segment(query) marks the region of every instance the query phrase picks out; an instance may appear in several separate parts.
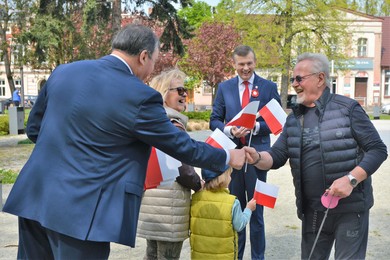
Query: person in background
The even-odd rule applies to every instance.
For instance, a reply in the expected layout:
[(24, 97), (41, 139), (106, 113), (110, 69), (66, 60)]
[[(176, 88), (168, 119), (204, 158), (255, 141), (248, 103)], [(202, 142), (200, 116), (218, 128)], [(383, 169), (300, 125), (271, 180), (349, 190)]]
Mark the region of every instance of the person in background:
[(193, 194), (191, 205), (190, 234), (191, 259), (238, 259), (238, 236), (237, 232), (243, 230), (249, 221), (252, 213), (256, 208), (256, 201), (252, 198), (242, 211), (240, 201), (233, 195), (229, 194), (228, 186), (231, 180), (232, 167), (227, 167), (224, 172), (219, 172), (202, 169), (201, 173), (205, 183), (204, 189), (198, 192)]
[[(233, 53), (233, 65), (238, 75), (219, 84), (212, 112), (210, 118), (210, 129), (214, 131), (217, 127), (222, 131), (236, 143), (238, 149), (249, 144), (249, 133), (251, 129), (237, 126), (225, 126), (230, 121), (251, 101), (260, 101), (258, 110), (265, 106), (270, 100), (275, 99), (280, 103), (280, 97), (278, 93), (276, 84), (270, 81), (260, 77), (254, 72), (256, 67), (256, 57), (252, 48), (245, 45), (241, 45), (236, 47)], [(246, 173), (244, 170), (234, 170), (231, 176), (232, 180), (229, 187), (230, 192), (238, 198), (243, 208), (253, 195), (257, 179), (266, 182), (267, 172), (248, 165)], [(265, 245), (265, 231), (263, 215), (263, 206), (257, 205), (256, 210), (252, 215), (250, 222), (251, 259), (264, 259)], [(254, 128), (250, 146), (252, 146), (258, 151), (267, 150), (270, 146), (270, 132), (269, 128), (262, 117), (259, 117)], [(238, 258), (242, 260), (244, 253), (246, 238), (246, 231), (244, 228), (239, 234), (239, 251)]]
[(20, 105), (21, 101), (20, 93), (20, 89), (18, 88), (17, 87), (13, 93), (12, 97), (12, 101), (14, 106), (17, 107)]
[[(172, 184), (146, 190), (142, 199), (137, 234), (138, 236), (146, 239), (146, 253), (144, 259), (179, 259), (184, 239), (188, 239), (189, 233), (190, 203), (191, 189), (196, 192), (201, 189), (202, 185), (201, 179), (193, 167), (183, 163), (179, 168), (179, 175), (176, 180)], [(160, 92), (163, 98), (164, 107), (168, 117), (175, 126), (182, 131), (186, 131), (188, 117), (181, 113), (186, 110), (186, 105), (187, 89), (183, 86), (187, 75), (178, 69), (172, 69), (162, 73), (151, 80), (150, 86)]]
[(28, 136), (35, 144), (32, 154), (20, 173), (3, 208), (5, 212), (19, 216), (19, 236), (18, 259), (108, 259), (110, 251), (110, 241), (134, 247), (139, 213), (148, 160), (152, 146), (187, 164), (214, 170), (223, 170), (227, 163), (239, 169), (245, 163), (245, 150), (229, 150), (217, 149), (205, 143), (192, 140), (187, 133), (174, 126), (166, 115), (161, 94), (143, 82), (152, 72), (159, 55), (159, 40), (150, 28), (141, 25), (131, 24), (122, 28), (113, 38), (111, 54), (96, 60), (79, 61), (58, 66), (49, 77), (29, 115), (26, 131)]
[[(255, 163), (256, 167), (263, 170), (276, 169), (282, 166), (289, 160), (295, 189), (298, 216), (302, 222), (301, 259), (329, 259), (333, 244), (335, 243), (335, 259), (365, 259), (368, 238), (369, 212), (374, 203), (371, 176), (380, 166), (387, 157), (387, 149), (365, 111), (357, 101), (344, 96), (330, 93), (329, 61), (325, 55), (314, 53), (305, 53), (297, 57), (297, 63), (293, 71), (292, 85), (297, 93), (297, 105), (288, 116), (281, 134), (270, 150), (258, 152), (253, 148), (246, 148), (249, 163)], [(327, 208), (321, 202), (321, 197), (325, 192), (340, 199), (337, 206), (329, 211), (315, 247), (313, 247)]]

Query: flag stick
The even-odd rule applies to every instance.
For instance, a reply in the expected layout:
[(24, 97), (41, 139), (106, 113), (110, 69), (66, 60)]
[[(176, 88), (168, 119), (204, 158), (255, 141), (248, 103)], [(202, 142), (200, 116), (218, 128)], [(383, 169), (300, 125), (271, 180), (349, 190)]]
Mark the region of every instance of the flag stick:
[(311, 250), (308, 260), (310, 260), (315, 248), (317, 242), (320, 234), (322, 230), (324, 223), (327, 217), (328, 212), (332, 201), (333, 200), (333, 196), (332, 196), (329, 202), (329, 204), (325, 212), (325, 214), (321, 223), (316, 237), (313, 245), (311, 249)]
[[(250, 133), (249, 141), (248, 145), (250, 148), (251, 142), (251, 141), (253, 133), (253, 127)], [(248, 160), (246, 158), (246, 161), (244, 173), (248, 172), (247, 171)]]

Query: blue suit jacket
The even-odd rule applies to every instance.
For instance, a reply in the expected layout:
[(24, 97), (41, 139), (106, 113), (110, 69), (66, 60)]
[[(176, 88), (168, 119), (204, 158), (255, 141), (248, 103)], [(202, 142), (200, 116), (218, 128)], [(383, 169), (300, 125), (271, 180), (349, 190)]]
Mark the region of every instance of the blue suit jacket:
[[(238, 76), (219, 84), (210, 119), (210, 127), (212, 131), (218, 128), (222, 131), (227, 123), (233, 119), (242, 109), (238, 86), (239, 81)], [(278, 93), (276, 84), (275, 83), (260, 77), (255, 74), (253, 85), (258, 87), (259, 93), (258, 97), (250, 97), (250, 101), (260, 101), (258, 109), (259, 110), (268, 103), (272, 98), (276, 99), (280, 104), (280, 97)], [(260, 131), (258, 135), (252, 135), (251, 146), (256, 148), (256, 150), (267, 150), (270, 146), (270, 131), (263, 118), (259, 117), (256, 121), (260, 123)], [(234, 143), (239, 144), (239, 138), (234, 138)], [(249, 140), (249, 133), (246, 137), (247, 141)]]
[(169, 120), (164, 109), (161, 95), (132, 75), (126, 65), (116, 57), (109, 55), (98, 60), (77, 62), (60, 66), (53, 72), (39, 96), (30, 114), (26, 133), (36, 144), (31, 156), (21, 172), (4, 206), (4, 211), (29, 219), (35, 220), (48, 229), (82, 240), (116, 242), (134, 247), (139, 210), (149, 155), (152, 145), (187, 164), (219, 171), (224, 169), (226, 158), (225, 151), (211, 147), (207, 144), (194, 141), (183, 131), (178, 130)]

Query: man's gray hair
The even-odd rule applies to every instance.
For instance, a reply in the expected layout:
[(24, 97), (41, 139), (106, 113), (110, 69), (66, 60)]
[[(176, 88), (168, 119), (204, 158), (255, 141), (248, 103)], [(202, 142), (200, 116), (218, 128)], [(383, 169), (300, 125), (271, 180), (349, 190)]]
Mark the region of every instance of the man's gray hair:
[(123, 28), (117, 33), (113, 39), (112, 44), (112, 49), (121, 50), (132, 56), (138, 55), (144, 50), (148, 51), (148, 55), (151, 59), (151, 57), (155, 50), (159, 49), (159, 39), (155, 34), (150, 28), (143, 25), (135, 24), (129, 24)]
[(329, 66), (329, 62), (328, 58), (324, 55), (319, 53), (303, 53), (297, 57), (297, 63), (302, 62), (300, 61), (308, 60), (312, 61), (312, 73), (321, 72), (323, 72), (325, 75), (326, 86), (330, 88), (330, 77)]

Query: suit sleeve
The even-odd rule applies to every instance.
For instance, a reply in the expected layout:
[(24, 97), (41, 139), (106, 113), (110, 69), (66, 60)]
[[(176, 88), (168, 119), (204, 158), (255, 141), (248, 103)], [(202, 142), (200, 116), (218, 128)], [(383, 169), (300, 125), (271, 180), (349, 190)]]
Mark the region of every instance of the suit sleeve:
[(360, 105), (356, 104), (350, 113), (351, 117), (351, 128), (353, 132), (355, 139), (360, 147), (364, 150), (364, 154), (361, 160), (358, 165), (364, 169), (368, 175), (372, 175), (380, 166), (387, 158), (387, 148), (381, 139), (377, 131), (366, 113)]
[(46, 107), (46, 93), (47, 83), (46, 83), (43, 88), (42, 88), (36, 101), (33, 107), (30, 112), (27, 123), (26, 129), (26, 133), (28, 137), (32, 142), (36, 143), (37, 140), (39, 135), (40, 130), (43, 117), (45, 113)]
[(209, 126), (212, 131), (213, 131), (217, 128), (218, 128), (223, 132), (225, 125), (225, 117), (226, 117), (225, 113), (226, 109), (226, 105), (222, 92), (222, 87), (219, 83), (217, 92), (213, 105), (212, 113), (211, 113)]
[(226, 152), (222, 149), (215, 148), (203, 142), (199, 142), (192, 139), (190, 137), (187, 133), (178, 129), (170, 122), (162, 105), (162, 96), (157, 92), (153, 91), (146, 94), (145, 99), (140, 105), (134, 122), (133, 121), (135, 137), (143, 142), (155, 147), (160, 150), (182, 162), (197, 167), (221, 171), (224, 169), (227, 156)]

